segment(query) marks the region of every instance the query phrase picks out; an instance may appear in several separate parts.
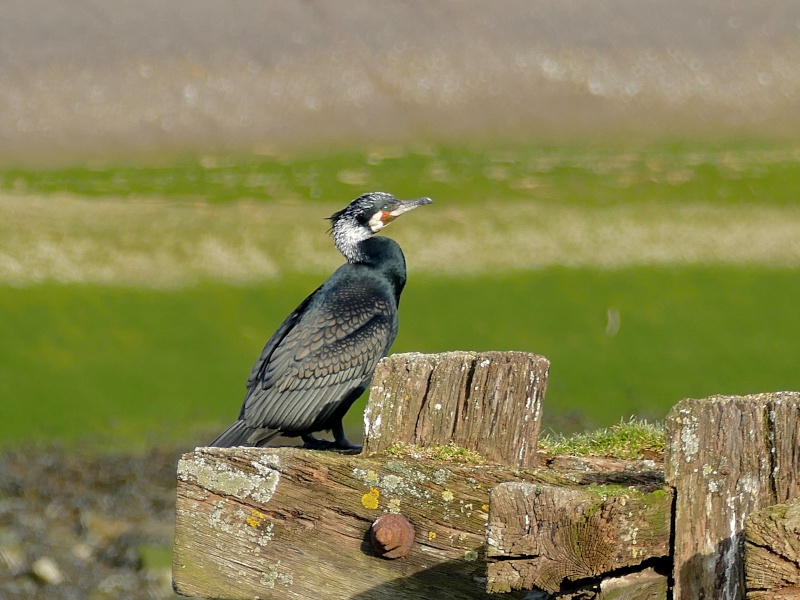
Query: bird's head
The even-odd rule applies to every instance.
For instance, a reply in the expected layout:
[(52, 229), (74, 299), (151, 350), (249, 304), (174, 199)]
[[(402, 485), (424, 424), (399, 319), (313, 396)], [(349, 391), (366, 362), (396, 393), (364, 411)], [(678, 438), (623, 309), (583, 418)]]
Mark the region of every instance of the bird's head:
[(412, 200), (400, 200), (391, 194), (383, 192), (370, 192), (362, 195), (355, 199), (345, 208), (335, 213), (329, 218), (335, 243), (338, 249), (352, 262), (357, 253), (357, 245), (380, 231), (392, 221), (402, 214), (420, 206), (433, 203), (430, 198), (424, 197)]
[(433, 203), (431, 199), (426, 197), (410, 200), (400, 200), (391, 194), (383, 192), (370, 192), (362, 195), (355, 199), (345, 208), (335, 213), (329, 218), (332, 224), (332, 229), (335, 233), (338, 223), (347, 223), (351, 225), (369, 229), (372, 234), (377, 233), (396, 218), (402, 214), (420, 206)]

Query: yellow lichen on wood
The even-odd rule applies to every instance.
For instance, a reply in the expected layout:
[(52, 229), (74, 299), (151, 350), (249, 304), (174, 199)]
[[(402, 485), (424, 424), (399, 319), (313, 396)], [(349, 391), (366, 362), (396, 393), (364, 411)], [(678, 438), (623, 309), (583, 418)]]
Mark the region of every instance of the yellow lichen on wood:
[(377, 509), (379, 505), (380, 492), (377, 488), (371, 487), (370, 490), (361, 497), (361, 502), (364, 507), (368, 509)]
[(266, 515), (255, 509), (252, 509), (250, 516), (246, 518), (247, 524), (254, 528), (257, 528), (264, 524), (267, 519)]

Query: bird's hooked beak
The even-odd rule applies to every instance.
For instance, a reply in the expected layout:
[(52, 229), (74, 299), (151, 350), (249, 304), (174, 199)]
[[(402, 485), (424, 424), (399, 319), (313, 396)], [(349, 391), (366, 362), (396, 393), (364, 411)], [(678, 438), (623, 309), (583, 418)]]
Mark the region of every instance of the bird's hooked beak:
[(423, 197), (418, 199), (408, 200), (398, 200), (390, 206), (385, 209), (380, 210), (370, 219), (369, 224), (373, 232), (377, 233), (379, 231), (388, 224), (402, 214), (423, 205), (434, 203), (429, 197)]
[(388, 213), (394, 218), (402, 214), (420, 206), (430, 204), (433, 202), (429, 197), (424, 197), (406, 201), (399, 201), (399, 205)]

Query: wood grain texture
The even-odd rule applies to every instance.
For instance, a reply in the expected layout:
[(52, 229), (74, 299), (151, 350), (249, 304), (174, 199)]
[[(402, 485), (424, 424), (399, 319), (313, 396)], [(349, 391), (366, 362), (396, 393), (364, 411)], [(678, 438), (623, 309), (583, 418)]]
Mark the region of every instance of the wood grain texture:
[(745, 522), (750, 512), (784, 500), (798, 491), (798, 436), (797, 423), (800, 418), (800, 392), (780, 392), (747, 396), (716, 396), (699, 400), (689, 399), (679, 402), (670, 412), (666, 420), (666, 445), (665, 474), (667, 482), (676, 489), (673, 593), (675, 600), (694, 600), (701, 598), (741, 599), (745, 597), (743, 550)]
[(430, 355), (414, 353), (391, 355), (380, 362), (373, 376), (368, 404), (365, 413), (365, 429), (364, 452), (369, 453), (382, 452), (397, 441), (422, 446), (442, 445), (452, 442), (461, 447), (477, 451), (491, 461), (504, 465), (533, 466), (540, 427), (542, 402), (545, 392), (549, 370), (549, 361), (544, 357), (522, 352), (450, 352)]
[(630, 574), (605, 579), (601, 584), (596, 600), (667, 600), (668, 594), (668, 577), (650, 568)]
[[(484, 596), (485, 580), (484, 541), (489, 489), (499, 481), (518, 478), (509, 470), (428, 462), (362, 458), (290, 448), (258, 449), (239, 448), (223, 449), (202, 448), (181, 458), (178, 471), (174, 575), (175, 587), (180, 594), (216, 598), (479, 598)], [(372, 522), (386, 511), (403, 513), (416, 528), (415, 544), (407, 558), (392, 561), (377, 557), (369, 545), (368, 534)]]
[(745, 580), (748, 600), (800, 600), (800, 499), (795, 499), (787, 503), (774, 505), (754, 512), (748, 517), (745, 532)]
[(577, 588), (598, 586), (601, 579), (621, 570), (640, 566), (648, 561), (668, 557), (670, 549), (672, 493), (671, 489), (639, 490), (631, 487), (609, 486), (594, 486), (582, 489), (524, 483), (504, 483), (495, 487), (490, 494), (490, 507), (487, 531), (488, 589), (493, 592), (537, 588), (553, 593), (570, 591)]

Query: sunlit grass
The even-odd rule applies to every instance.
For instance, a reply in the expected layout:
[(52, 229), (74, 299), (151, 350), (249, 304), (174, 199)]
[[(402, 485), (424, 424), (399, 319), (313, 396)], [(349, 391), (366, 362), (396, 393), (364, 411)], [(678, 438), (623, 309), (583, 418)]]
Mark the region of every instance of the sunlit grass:
[[(680, 398), (799, 389), (798, 359), (800, 277), (797, 270), (701, 267), (679, 268), (637, 267), (618, 271), (554, 268), (536, 272), (452, 278), (412, 274), (400, 305), (400, 332), (391, 352), (466, 350), (519, 350), (545, 355), (552, 364), (543, 406), (544, 428), (566, 433), (610, 426), (632, 415), (659, 421)], [(319, 283), (319, 276), (285, 277), (258, 285), (236, 286), (213, 282), (187, 288), (156, 290), (86, 285), (40, 285), (21, 288), (0, 287), (0, 439), (6, 444), (24, 439), (59, 440), (102, 439), (106, 445), (130, 446), (178, 437), (205, 444), (237, 416), (247, 375), (264, 343), (285, 316)], [(357, 440), (366, 398), (362, 397), (349, 412), (346, 426)], [(610, 315), (616, 315), (616, 326), (609, 327)]]
[(642, 419), (630, 418), (606, 428), (585, 432), (581, 432), (566, 436), (562, 434), (549, 433), (539, 438), (538, 449), (552, 455), (566, 455), (586, 457), (599, 457), (625, 459), (638, 459), (664, 456), (664, 428), (662, 423), (652, 423)]

